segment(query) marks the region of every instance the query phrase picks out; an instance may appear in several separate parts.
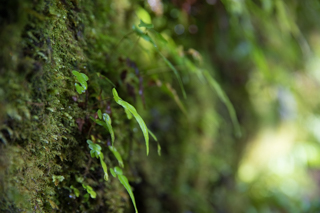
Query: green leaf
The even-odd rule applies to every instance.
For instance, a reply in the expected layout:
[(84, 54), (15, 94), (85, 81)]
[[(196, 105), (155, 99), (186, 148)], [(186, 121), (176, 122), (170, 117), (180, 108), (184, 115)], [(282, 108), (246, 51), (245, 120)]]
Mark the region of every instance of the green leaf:
[(161, 147), (159, 143), (157, 143), (157, 152), (160, 157), (161, 155)]
[(109, 79), (105, 76), (100, 73), (97, 73), (98, 77), (100, 78), (101, 77), (105, 79), (107, 81), (114, 87), (116, 86), (110, 81), (112, 80)]
[(100, 108), (97, 112), (99, 119), (102, 119), (102, 114)]
[(116, 177), (117, 176), (113, 169), (111, 168), (109, 169), (111, 174), (112, 174), (113, 177)]
[(75, 83), (75, 86), (78, 93), (81, 94), (85, 92), (85, 89), (77, 83)]
[(129, 112), (130, 111), (125, 108), (125, 112), (127, 116), (127, 117), (129, 120), (132, 119), (132, 114)]
[(85, 179), (81, 176), (76, 176), (76, 181), (80, 183), (82, 183), (84, 180)]
[(94, 144), (91, 140), (87, 140), (88, 145), (89, 143), (89, 148), (91, 149), (90, 153), (92, 158), (93, 157), (99, 158), (99, 157), (101, 153), (101, 149), (100, 145), (96, 144)]
[(116, 166), (115, 168), (114, 166), (114, 170), (115, 174), (119, 175), (123, 175), (123, 173), (122, 169)]
[(158, 141), (155, 135), (148, 129), (149, 134), (150, 134), (155, 141)]
[(108, 180), (108, 173), (107, 166), (104, 161), (104, 157), (102, 153), (101, 152), (99, 156), (100, 158), (100, 162), (102, 166), (104, 173), (104, 178), (107, 182)]
[(123, 161), (120, 154), (119, 153), (115, 147), (111, 146), (109, 146), (110, 151), (111, 151), (117, 160), (120, 166), (123, 167), (124, 167)]
[(129, 184), (128, 179), (123, 175), (118, 175), (118, 178), (121, 184), (124, 186), (128, 193), (131, 199), (135, 209), (135, 212), (138, 213), (137, 206), (136, 208), (135, 198), (130, 185)]
[(144, 22), (140, 19), (140, 24), (137, 26), (142, 27), (144, 27), (148, 29), (154, 28), (154, 25), (152, 24), (148, 24)]
[(149, 134), (151, 135), (153, 139), (157, 142), (157, 152), (160, 157), (161, 155), (161, 147), (155, 135), (148, 129)]
[(72, 185), (71, 184), (70, 188), (73, 189), (74, 193), (75, 193), (76, 197), (79, 197), (80, 193), (79, 190)]
[(91, 198), (95, 199), (96, 197), (96, 192), (88, 185), (82, 184), (83, 188), (86, 189), (89, 194), (90, 194)]
[(167, 44), (168, 43), (166, 39), (161, 35), (162, 34), (158, 32), (153, 29), (149, 30), (156, 35), (161, 42)]
[(142, 31), (134, 25), (133, 24), (132, 28), (135, 33), (139, 36), (141, 36), (141, 34), (144, 34), (143, 31)]
[(113, 91), (114, 100), (125, 109), (129, 111), (135, 118), (139, 125), (143, 133), (145, 140), (146, 144), (146, 148), (147, 156), (149, 153), (149, 138), (148, 129), (145, 123), (134, 107), (125, 101), (123, 100), (119, 97), (117, 92), (115, 88), (113, 88), (112, 93)]
[[(156, 43), (153, 40), (148, 34), (144, 33), (134, 25), (133, 26), (132, 28), (136, 34), (145, 40), (153, 44), (156, 49), (156, 50), (163, 59), (165, 62), (170, 68), (174, 73), (175, 74), (182, 91), (184, 99), (185, 98), (187, 97), (183, 86), (182, 81), (178, 72), (176, 69), (168, 59), (161, 53), (157, 47)], [(155, 31), (151, 31), (158, 35), (158, 37), (161, 37), (161, 41), (163, 39), (166, 43), (166, 41), (162, 36), (161, 34)]]
[(82, 197), (84, 198), (83, 202), (88, 202), (89, 198), (89, 194), (86, 194)]
[(95, 119), (91, 117), (92, 120), (99, 125), (106, 127), (108, 129), (105, 122), (97, 119)]
[(208, 71), (203, 72), (203, 73), (205, 77), (210, 84), (216, 91), (220, 99), (226, 106), (228, 110), (233, 124), (235, 129), (235, 132), (236, 136), (241, 137), (242, 134), (241, 131), (240, 125), (237, 118), (235, 110), (231, 102), (224, 92), (221, 88), (217, 81), (210, 75)]
[(64, 176), (58, 176), (54, 175), (52, 176), (53, 182), (59, 181), (60, 182), (61, 182), (65, 179)]
[(128, 193), (131, 199), (135, 209), (135, 212), (138, 213), (137, 206), (136, 208), (135, 198), (128, 180), (123, 174), (123, 172), (120, 168), (116, 166), (115, 168), (114, 166), (114, 171), (113, 171), (110, 169), (111, 174), (115, 177), (118, 175), (118, 178), (121, 184), (124, 186)]
[(114, 145), (115, 135), (114, 137), (114, 132), (111, 124), (112, 122), (110, 117), (107, 113), (103, 113), (103, 118), (106, 124), (108, 130), (109, 130), (111, 137), (112, 142), (112, 146)]
[(157, 46), (151, 37), (147, 34), (141, 31), (140, 29), (133, 25), (132, 29), (135, 31), (138, 36), (149, 42), (155, 46), (157, 49)]
[(108, 114), (104, 113), (103, 115), (103, 119), (106, 121), (100, 121), (102, 120), (94, 119), (92, 116), (91, 118), (93, 121), (99, 125), (100, 125), (104, 127), (109, 131), (111, 135), (112, 144), (113, 146), (114, 142), (115, 138), (113, 129), (111, 125), (111, 119), (109, 116), (110, 120), (110, 123), (107, 123), (109, 122), (104, 119), (107, 119), (106, 116)]
[(159, 51), (158, 52), (165, 62), (170, 68), (174, 73), (176, 77), (178, 80), (178, 82), (182, 91), (184, 98), (186, 98), (186, 94), (183, 86), (182, 81), (178, 72), (176, 69), (168, 59)]
[(84, 75), (86, 74), (80, 73), (78, 72), (74, 70), (73, 72), (72, 70), (73, 76), (74, 74), (81, 85), (86, 91), (87, 87), (87, 83), (88, 82), (85, 82), (89, 80), (88, 76)]

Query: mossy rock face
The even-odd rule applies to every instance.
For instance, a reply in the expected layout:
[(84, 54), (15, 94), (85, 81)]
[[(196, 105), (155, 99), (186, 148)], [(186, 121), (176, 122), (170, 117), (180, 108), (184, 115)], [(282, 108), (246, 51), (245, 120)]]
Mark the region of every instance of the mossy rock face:
[[(1, 154), (0, 166), (1, 192), (0, 209), (5, 212), (28, 211), (50, 212), (58, 209), (63, 212), (70, 212), (74, 210), (81, 212), (87, 211), (104, 212), (108, 209), (120, 213), (126, 204), (121, 199), (120, 192), (123, 190), (118, 182), (108, 183), (101, 181), (101, 169), (98, 163), (89, 156), (86, 141), (89, 132), (103, 140), (103, 136), (98, 135), (90, 120), (90, 116), (94, 116), (93, 109), (100, 107), (107, 107), (105, 103), (99, 101), (91, 94), (95, 93), (93, 85), (86, 94), (80, 95), (76, 93), (74, 85), (76, 81), (71, 71), (76, 70), (90, 76), (90, 86), (95, 84), (100, 87), (96, 73), (100, 72), (104, 74), (109, 68), (105, 56), (109, 50), (110, 43), (105, 33), (109, 29), (100, 27), (108, 24), (109, 5), (103, 1), (98, 1), (87, 3), (83, 1), (4, 1), (1, 5), (1, 26), (1, 74), (0, 84)], [(80, 179), (85, 183), (92, 186), (99, 196), (95, 199), (85, 198), (86, 191), (82, 187)], [(80, 191), (80, 196), (76, 197), (71, 185)], [(105, 141), (110, 136), (103, 131)], [(104, 92), (111, 92), (111, 84)]]

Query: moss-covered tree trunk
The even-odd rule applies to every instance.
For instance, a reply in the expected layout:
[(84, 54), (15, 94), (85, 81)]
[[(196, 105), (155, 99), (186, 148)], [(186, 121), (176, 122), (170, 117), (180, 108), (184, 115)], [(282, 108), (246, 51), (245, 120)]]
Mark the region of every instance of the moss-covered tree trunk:
[[(116, 83), (120, 76), (120, 70), (112, 70), (109, 60), (117, 60), (112, 54), (110, 40), (121, 40), (111, 31), (123, 22), (121, 15), (125, 11), (119, 11), (115, 2), (111, 11), (110, 2), (102, 1), (23, 1), (1, 1), (1, 33), (0, 37), (1, 47), (0, 109), (1, 137), (1, 169), (0, 174), (1, 188), (0, 208), (2, 212), (32, 211), (39, 212), (50, 212), (58, 209), (62, 212), (83, 212), (89, 210), (95, 212), (121, 212), (130, 200), (117, 180), (101, 181), (102, 172), (97, 161), (91, 158), (86, 140), (90, 138), (90, 133), (103, 140), (103, 147), (106, 151), (109, 136), (107, 132), (96, 130), (101, 127), (94, 126), (90, 118), (99, 107), (106, 113), (112, 99), (104, 94), (111, 95), (111, 85), (105, 87), (103, 81), (99, 86), (97, 73), (105, 74)], [(78, 95), (74, 85), (76, 81), (71, 72), (73, 69), (86, 74), (90, 77), (90, 87), (85, 94)], [(92, 186), (98, 195), (96, 199), (85, 197), (86, 193), (81, 184), (86, 184)], [(120, 145), (121, 139), (128, 135), (123, 126), (123, 132), (116, 142)], [(113, 109), (113, 119), (117, 119), (117, 109)], [(123, 152), (129, 151), (129, 147), (119, 150)], [(107, 163), (115, 159), (106, 158)], [(76, 193), (77, 188), (80, 192), (80, 196)], [(123, 122), (118, 122), (120, 128)]]

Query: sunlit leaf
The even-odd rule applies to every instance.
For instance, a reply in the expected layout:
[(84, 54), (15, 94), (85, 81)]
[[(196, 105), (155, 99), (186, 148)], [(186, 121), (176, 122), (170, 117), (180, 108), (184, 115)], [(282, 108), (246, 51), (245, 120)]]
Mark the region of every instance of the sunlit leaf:
[(120, 154), (119, 153), (115, 147), (111, 146), (109, 146), (110, 151), (113, 153), (118, 162), (121, 167), (124, 167), (123, 161)]
[(150, 42), (152, 44), (156, 47), (157, 47), (155, 43), (151, 37), (146, 33), (142, 32), (140, 29), (133, 25), (132, 30), (133, 28), (134, 32), (136, 32), (137, 35), (142, 38), (146, 41)]
[(148, 24), (144, 22), (140, 19), (140, 22), (138, 26), (140, 27), (144, 27), (148, 29), (154, 28), (154, 25), (152, 24)]
[(114, 100), (125, 109), (129, 111), (135, 118), (139, 125), (143, 133), (145, 140), (146, 144), (146, 148), (147, 156), (149, 153), (149, 140), (148, 129), (145, 123), (134, 107), (125, 101), (123, 100), (119, 97), (117, 92), (115, 88), (113, 88), (112, 93), (113, 91)]

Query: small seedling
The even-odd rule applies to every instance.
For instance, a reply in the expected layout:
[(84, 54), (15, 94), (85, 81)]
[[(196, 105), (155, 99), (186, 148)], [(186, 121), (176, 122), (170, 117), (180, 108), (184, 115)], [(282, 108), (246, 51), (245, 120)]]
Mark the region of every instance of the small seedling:
[(101, 151), (101, 146), (92, 142), (91, 140), (87, 140), (87, 142), (89, 145), (90, 150), (90, 154), (92, 158), (97, 157), (95, 158), (100, 158), (100, 162), (102, 166), (104, 173), (104, 178), (107, 182), (108, 179), (107, 166), (104, 161), (104, 156), (102, 152)]
[(89, 80), (88, 76), (82, 73), (80, 73), (77, 71), (73, 70), (72, 73), (77, 79), (80, 84), (80, 85), (77, 83), (75, 83), (75, 86), (78, 93), (80, 94), (84, 93), (87, 88), (87, 81)]
[(90, 197), (94, 199), (96, 198), (96, 192), (92, 189), (93, 188), (88, 185), (82, 184), (83, 188), (87, 190), (88, 194), (90, 194)]
[[(106, 113), (102, 113), (104, 114), (102, 115), (100, 108), (97, 113), (98, 115), (98, 119), (95, 119), (91, 117), (92, 120), (99, 125), (103, 126), (104, 127), (109, 131), (111, 136), (112, 145), (113, 147), (114, 143), (115, 138), (113, 129), (111, 123), (112, 125), (112, 123), (110, 116)], [(100, 120), (99, 119), (102, 119), (103, 117), (104, 122)]]

